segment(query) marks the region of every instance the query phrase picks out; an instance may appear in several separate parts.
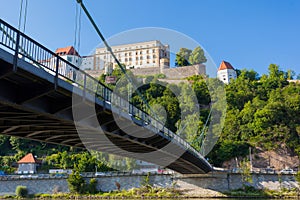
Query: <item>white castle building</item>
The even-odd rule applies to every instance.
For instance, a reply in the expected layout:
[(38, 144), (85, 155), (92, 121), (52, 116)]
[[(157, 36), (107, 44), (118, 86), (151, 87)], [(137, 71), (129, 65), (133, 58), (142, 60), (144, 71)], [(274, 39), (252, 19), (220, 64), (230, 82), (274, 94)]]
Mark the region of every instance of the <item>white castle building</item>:
[[(127, 69), (132, 68), (141, 68), (158, 67), (169, 68), (170, 66), (169, 62), (170, 56), (169, 45), (163, 45), (159, 40), (155, 40), (151, 41), (143, 42), (127, 44), (115, 46), (111, 46), (112, 50), (118, 59), (120, 63), (124, 64)], [(93, 70), (103, 70), (108, 65), (112, 65), (113, 69), (116, 65), (115, 61), (105, 47), (102, 48), (97, 48), (94, 57), (94, 65)]]

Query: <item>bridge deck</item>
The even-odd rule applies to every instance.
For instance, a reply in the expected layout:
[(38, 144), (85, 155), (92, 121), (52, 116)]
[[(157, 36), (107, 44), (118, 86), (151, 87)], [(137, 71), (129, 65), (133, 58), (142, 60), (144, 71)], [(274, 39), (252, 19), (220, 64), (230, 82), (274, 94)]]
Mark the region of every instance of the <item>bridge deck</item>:
[[(110, 102), (102, 98), (96, 98), (73, 83), (59, 78), (58, 74), (52, 73), (34, 64), (19, 58), (16, 59), (17, 54), (13, 55), (6, 50), (0, 48), (0, 131), (2, 134), (20, 137), (45, 142), (71, 146), (81, 148), (86, 148), (134, 158), (151, 162), (159, 165), (170, 162), (167, 167), (182, 174), (189, 174), (206, 173), (212, 170), (211, 165), (200, 155), (186, 148), (168, 134), (163, 129), (153, 134), (154, 130), (152, 126), (141, 126), (134, 123), (128, 114), (121, 113), (118, 118), (114, 117)], [(96, 110), (94, 117), (84, 112), (79, 116), (83, 119), (75, 125), (73, 109), (82, 110), (81, 108)], [(124, 129), (144, 135), (151, 135), (151, 137), (142, 138), (127, 134)], [(154, 152), (158, 158), (154, 159), (146, 155)], [(74, 105), (74, 93), (77, 98), (82, 99)], [(95, 121), (85, 119), (95, 118)], [(177, 155), (176, 152), (183, 152)]]

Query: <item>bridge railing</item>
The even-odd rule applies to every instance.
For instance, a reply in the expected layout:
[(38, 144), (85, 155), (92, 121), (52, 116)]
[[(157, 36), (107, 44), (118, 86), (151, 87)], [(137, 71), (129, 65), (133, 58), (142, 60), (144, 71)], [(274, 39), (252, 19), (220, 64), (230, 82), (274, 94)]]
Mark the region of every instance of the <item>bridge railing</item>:
[(37, 67), (42, 69), (51, 74), (55, 77), (56, 83), (58, 79), (62, 79), (71, 83), (83, 89), (82, 91), (97, 95), (96, 96), (100, 99), (110, 103), (122, 110), (124, 112), (131, 115), (140, 121), (142, 126), (144, 126), (167, 138), (172, 139), (172, 141), (196, 156), (203, 158), (190, 144), (167, 128), (159, 121), (154, 118), (144, 111), (139, 109), (114, 93), (107, 87), (99, 81), (53, 52), (29, 37), (4, 21), (0, 18), (0, 45), (15, 55), (14, 60), (14, 68), (17, 68), (18, 57), (32, 64)]

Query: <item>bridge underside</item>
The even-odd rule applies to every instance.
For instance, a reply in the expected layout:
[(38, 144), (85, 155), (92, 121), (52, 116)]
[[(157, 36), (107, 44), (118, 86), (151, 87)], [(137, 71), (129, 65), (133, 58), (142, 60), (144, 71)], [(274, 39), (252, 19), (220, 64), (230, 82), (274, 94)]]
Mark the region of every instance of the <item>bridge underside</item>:
[[(162, 164), (157, 159), (153, 160), (144, 157), (143, 154), (151, 152), (158, 151), (160, 156), (161, 161), (175, 160), (166, 167), (183, 174), (189, 174), (206, 173), (211, 171), (211, 166), (204, 160), (199, 159), (190, 152), (186, 151), (178, 158), (170, 152), (159, 150), (171, 142), (169, 138), (162, 137), (159, 133), (147, 138), (138, 138), (127, 134), (120, 129), (113, 116), (112, 111), (105, 106), (105, 102), (94, 105), (86, 99), (82, 99), (82, 105), (74, 105), (79, 106), (84, 105), (96, 110), (96, 116), (103, 132), (101, 132), (97, 126), (92, 124), (80, 124), (75, 127), (72, 111), (72, 91), (74, 86), (62, 80), (55, 81), (55, 77), (42, 69), (36, 67), (31, 64), (19, 59), (17, 69), (13, 71), (13, 56), (5, 51), (0, 49), (0, 133), (7, 135), (45, 142), (71, 146), (81, 148), (86, 148), (134, 158), (151, 162), (155, 161), (158, 165)], [(137, 126), (131, 121), (125, 118), (120, 117), (120, 122), (134, 126), (139, 130), (147, 132), (145, 128)], [(181, 150), (178, 145), (173, 145), (176, 152)], [(78, 128), (82, 134), (79, 135)], [(93, 116), (83, 116), (86, 118)], [(106, 142), (109, 138), (110, 143)]]

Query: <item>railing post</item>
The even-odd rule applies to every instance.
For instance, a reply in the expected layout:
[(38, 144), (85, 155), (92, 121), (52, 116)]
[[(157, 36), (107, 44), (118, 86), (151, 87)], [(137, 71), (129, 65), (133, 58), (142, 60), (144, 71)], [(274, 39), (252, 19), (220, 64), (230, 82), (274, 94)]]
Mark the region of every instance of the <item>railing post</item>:
[(83, 92), (83, 96), (85, 100), (86, 97), (86, 76), (88, 75), (84, 74), (84, 79)]
[(59, 66), (59, 56), (56, 55), (56, 62), (55, 66), (56, 64), (55, 73), (55, 81), (54, 79), (55, 91), (57, 89), (58, 81), (58, 72), (59, 68), (58, 70)]
[(18, 30), (17, 32), (16, 45), (14, 58), (13, 63), (13, 71), (17, 71), (18, 58), (19, 50), (20, 35), (20, 33)]

